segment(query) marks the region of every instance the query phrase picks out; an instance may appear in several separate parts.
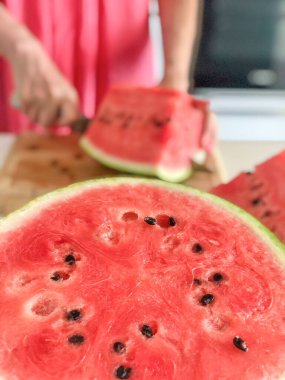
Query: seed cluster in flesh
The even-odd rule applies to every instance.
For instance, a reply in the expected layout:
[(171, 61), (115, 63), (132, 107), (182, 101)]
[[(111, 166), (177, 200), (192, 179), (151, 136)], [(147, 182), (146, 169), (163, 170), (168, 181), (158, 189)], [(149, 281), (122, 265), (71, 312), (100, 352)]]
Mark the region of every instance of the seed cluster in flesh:
[[(55, 271), (50, 278), (52, 281), (59, 282), (65, 281), (69, 279), (72, 272), (68, 273), (65, 271)], [(67, 312), (65, 316), (66, 320), (71, 322), (74, 321), (79, 321), (82, 317), (82, 311), (79, 309), (72, 309)], [(70, 270), (76, 270), (76, 258), (75, 258), (73, 250), (69, 250), (66, 255), (65, 255), (63, 260), (64, 264), (65, 264), (73, 268)], [(79, 334), (75, 334), (70, 336), (67, 338), (69, 344), (77, 346), (81, 345), (84, 343), (85, 339), (84, 335)]]
[[(132, 372), (132, 368), (121, 365), (116, 368), (114, 373), (116, 378), (123, 379), (127, 379), (131, 377)], [(153, 338), (157, 331), (153, 331), (152, 327), (146, 324), (143, 324), (140, 329), (142, 335), (147, 339)], [(118, 341), (113, 344), (113, 350), (116, 354), (121, 355), (127, 353), (127, 349), (126, 344)], [(207, 293), (201, 297), (200, 302), (201, 306), (208, 306), (214, 303), (215, 297), (213, 294)], [(246, 352), (248, 351), (248, 347), (244, 341), (239, 337), (237, 336), (233, 338), (233, 345), (240, 350)], [(152, 227), (157, 226), (158, 222), (158, 218), (148, 216), (144, 217), (144, 222)], [(224, 278), (222, 274), (216, 271), (209, 280), (219, 284), (223, 282)], [(198, 242), (193, 245), (192, 250), (193, 254), (202, 254), (204, 250), (203, 246)], [(175, 227), (177, 222), (175, 218), (166, 216), (166, 226)], [(133, 216), (130, 218), (129, 216), (134, 214), (131, 212), (126, 212), (122, 218), (124, 220), (137, 220), (137, 216), (135, 219)], [(201, 285), (202, 283), (201, 279), (194, 278), (192, 282), (196, 285)], [(126, 214), (128, 217), (125, 217)]]
[[(55, 282), (60, 282), (68, 280), (70, 276), (77, 268), (77, 262), (74, 248), (69, 247), (63, 257), (63, 263), (71, 270), (67, 271), (58, 271), (53, 273), (50, 279)], [(177, 219), (172, 216), (164, 215), (158, 215), (154, 217), (149, 216), (143, 217), (143, 222), (150, 226), (148, 228), (163, 228), (167, 227), (172, 228), (177, 225)], [(127, 379), (131, 377), (133, 372), (133, 368), (124, 364), (121, 364), (114, 369), (114, 377), (120, 379)], [(155, 335), (157, 334), (157, 327), (147, 323), (145, 323), (138, 327), (142, 336), (146, 339), (155, 339)], [(114, 342), (112, 347), (113, 353), (121, 357), (128, 355), (128, 350), (127, 343), (123, 340)], [(67, 311), (65, 315), (66, 321), (79, 323), (83, 316), (82, 311), (79, 307)], [(84, 334), (78, 333), (68, 336), (67, 340), (71, 347), (79, 347), (83, 345), (86, 339)], [(205, 292), (200, 298), (199, 302), (202, 307), (211, 307), (215, 300), (214, 294)], [(134, 222), (141, 223), (136, 212), (128, 211), (123, 214), (122, 219), (125, 223)], [(226, 280), (220, 272), (214, 272), (207, 281), (215, 283), (219, 286)], [(233, 345), (241, 351), (247, 352), (248, 348), (245, 342), (239, 337), (237, 336), (233, 338)], [(197, 242), (192, 247), (192, 254), (197, 255), (201, 255), (206, 251), (201, 243)], [(197, 286), (201, 286), (203, 282), (200, 278), (193, 278), (193, 284)]]
[(262, 195), (262, 189), (263, 185), (262, 183), (252, 184), (251, 190), (254, 192), (256, 191), (260, 193), (260, 195), (259, 196), (252, 199), (251, 200), (250, 202), (253, 207), (257, 209), (261, 208), (263, 210), (260, 217), (263, 219), (269, 217), (273, 214), (272, 210), (268, 209), (269, 206), (267, 206), (266, 201)]

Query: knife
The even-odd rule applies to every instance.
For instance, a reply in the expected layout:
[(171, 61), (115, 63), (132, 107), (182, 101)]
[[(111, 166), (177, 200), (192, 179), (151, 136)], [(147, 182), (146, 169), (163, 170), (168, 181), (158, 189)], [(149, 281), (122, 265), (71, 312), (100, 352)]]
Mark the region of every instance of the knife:
[(81, 115), (79, 119), (69, 124), (68, 126), (71, 128), (72, 132), (83, 134), (87, 129), (91, 121), (92, 120), (88, 118), (83, 115)]
[[(88, 126), (91, 121), (92, 120), (88, 118), (81, 114), (79, 118), (73, 122), (69, 124), (68, 125), (72, 132), (83, 134), (87, 129)], [(18, 110), (21, 108), (21, 103), (19, 98), (17, 94), (15, 93), (13, 93), (10, 99), (10, 103), (12, 107)], [(56, 127), (59, 128), (61, 127)]]

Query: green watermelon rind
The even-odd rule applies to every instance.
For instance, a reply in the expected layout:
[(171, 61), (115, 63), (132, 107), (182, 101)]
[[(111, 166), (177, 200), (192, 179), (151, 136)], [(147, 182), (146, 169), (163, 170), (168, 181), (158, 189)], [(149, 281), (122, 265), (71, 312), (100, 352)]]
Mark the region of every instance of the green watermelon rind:
[(285, 266), (285, 245), (269, 230), (256, 219), (245, 211), (237, 206), (212, 194), (206, 193), (196, 189), (184, 185), (167, 183), (159, 180), (142, 178), (116, 177), (114, 178), (109, 178), (93, 180), (77, 183), (64, 188), (59, 189), (37, 198), (18, 210), (0, 220), (0, 234), (12, 231), (18, 227), (24, 222), (38, 213), (44, 208), (57, 202), (63, 200), (67, 200), (89, 189), (109, 186), (124, 185), (134, 185), (139, 184), (150, 185), (191, 195), (208, 201), (213, 204), (221, 207), (230, 212), (247, 224), (250, 228), (258, 234), (262, 240), (270, 246), (276, 254), (281, 264)]
[(171, 170), (161, 165), (153, 165), (140, 163), (136, 163), (132, 161), (124, 160), (108, 154), (104, 152), (99, 148), (94, 146), (87, 137), (80, 138), (80, 145), (86, 153), (106, 166), (115, 169), (119, 171), (128, 172), (140, 175), (154, 176), (166, 181), (175, 183), (178, 182), (182, 182), (187, 179), (191, 176), (192, 172), (190, 161), (188, 166), (184, 168), (175, 170)]

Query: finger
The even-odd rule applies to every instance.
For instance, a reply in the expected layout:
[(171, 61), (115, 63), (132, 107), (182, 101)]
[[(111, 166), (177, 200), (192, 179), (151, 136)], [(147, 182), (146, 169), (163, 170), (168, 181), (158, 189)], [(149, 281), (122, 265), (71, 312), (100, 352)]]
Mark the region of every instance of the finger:
[(212, 149), (215, 145), (217, 141), (218, 135), (218, 120), (216, 115), (212, 112), (208, 112), (206, 119), (205, 127), (201, 143), (203, 149), (207, 152), (211, 151)]
[(29, 101), (26, 100), (22, 109), (30, 118), (34, 123), (40, 124), (46, 127), (56, 120), (57, 99), (51, 98), (48, 84), (45, 80), (37, 78), (34, 82), (30, 82), (31, 84), (31, 89), (29, 92)]
[(32, 86), (31, 96), (30, 101), (31, 102), (26, 105), (26, 112), (33, 122), (38, 124), (40, 123), (41, 115), (45, 109), (51, 107), (51, 103), (49, 98), (47, 89), (46, 85), (43, 81), (39, 81), (33, 85)]
[(33, 105), (33, 101), (32, 97), (31, 90), (27, 88), (23, 88), (18, 91), (19, 97), (19, 103), (20, 107), (19, 107), (24, 113), (28, 114), (28, 113), (30, 109)]
[(33, 122), (35, 122), (47, 127), (55, 123), (59, 123), (61, 125), (65, 125), (70, 123), (80, 117), (80, 113), (76, 102), (67, 101), (63, 99), (55, 98), (51, 98), (49, 95), (46, 99), (40, 98), (39, 96), (35, 98), (34, 102), (26, 106), (26, 112)]
[(75, 101), (68, 101), (64, 100), (60, 105), (60, 114), (57, 120), (59, 125), (66, 125), (71, 123), (79, 119), (81, 114), (78, 105), (79, 104)]
[(44, 83), (44, 81), (38, 78), (34, 80), (36, 81), (29, 81), (29, 83), (28, 84), (24, 84), (20, 89), (20, 98), (21, 110), (25, 113), (29, 113), (31, 108), (40, 107), (42, 103), (46, 103), (48, 100), (48, 93), (46, 83)]
[(56, 123), (58, 115), (58, 107), (57, 103), (54, 103), (50, 101), (47, 105), (46, 103), (41, 105), (40, 110), (38, 117), (38, 121), (42, 126), (47, 127), (51, 126), (52, 124)]
[(25, 112), (29, 118), (33, 123), (37, 124), (39, 120), (40, 110), (39, 106), (35, 104), (34, 105), (30, 105), (29, 108), (27, 108), (26, 112)]

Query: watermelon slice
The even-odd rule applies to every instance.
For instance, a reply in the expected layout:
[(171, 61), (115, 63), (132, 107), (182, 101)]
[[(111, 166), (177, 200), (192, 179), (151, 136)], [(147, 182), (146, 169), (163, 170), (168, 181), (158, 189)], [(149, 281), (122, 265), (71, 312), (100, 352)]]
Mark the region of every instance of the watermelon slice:
[(114, 380), (118, 379), (153, 380), (248, 380), (281, 379), (285, 372), (285, 259), (283, 245), (272, 238), (268, 231), (249, 215), (220, 199), (179, 185), (166, 185), (161, 182), (138, 179), (111, 179), (77, 185), (48, 195), (9, 217), (0, 223), (0, 326), (0, 378), (10, 380), (18, 379), (43, 380), (59, 379), (64, 380)]
[(86, 134), (81, 141), (82, 147), (93, 157), (107, 166), (127, 172), (157, 176), (167, 181), (180, 182), (188, 178), (191, 172), (191, 161), (196, 154), (201, 151), (201, 137), (203, 130), (208, 106), (207, 102), (193, 98), (186, 93), (168, 89), (156, 88), (138, 88), (119, 86), (111, 89), (100, 108), (96, 117), (90, 126)]
[(285, 210), (284, 184), (285, 172), (285, 150), (256, 167), (255, 171), (241, 174), (230, 182), (213, 188), (211, 192), (241, 207), (261, 221), (264, 225), (277, 235), (285, 243)]

